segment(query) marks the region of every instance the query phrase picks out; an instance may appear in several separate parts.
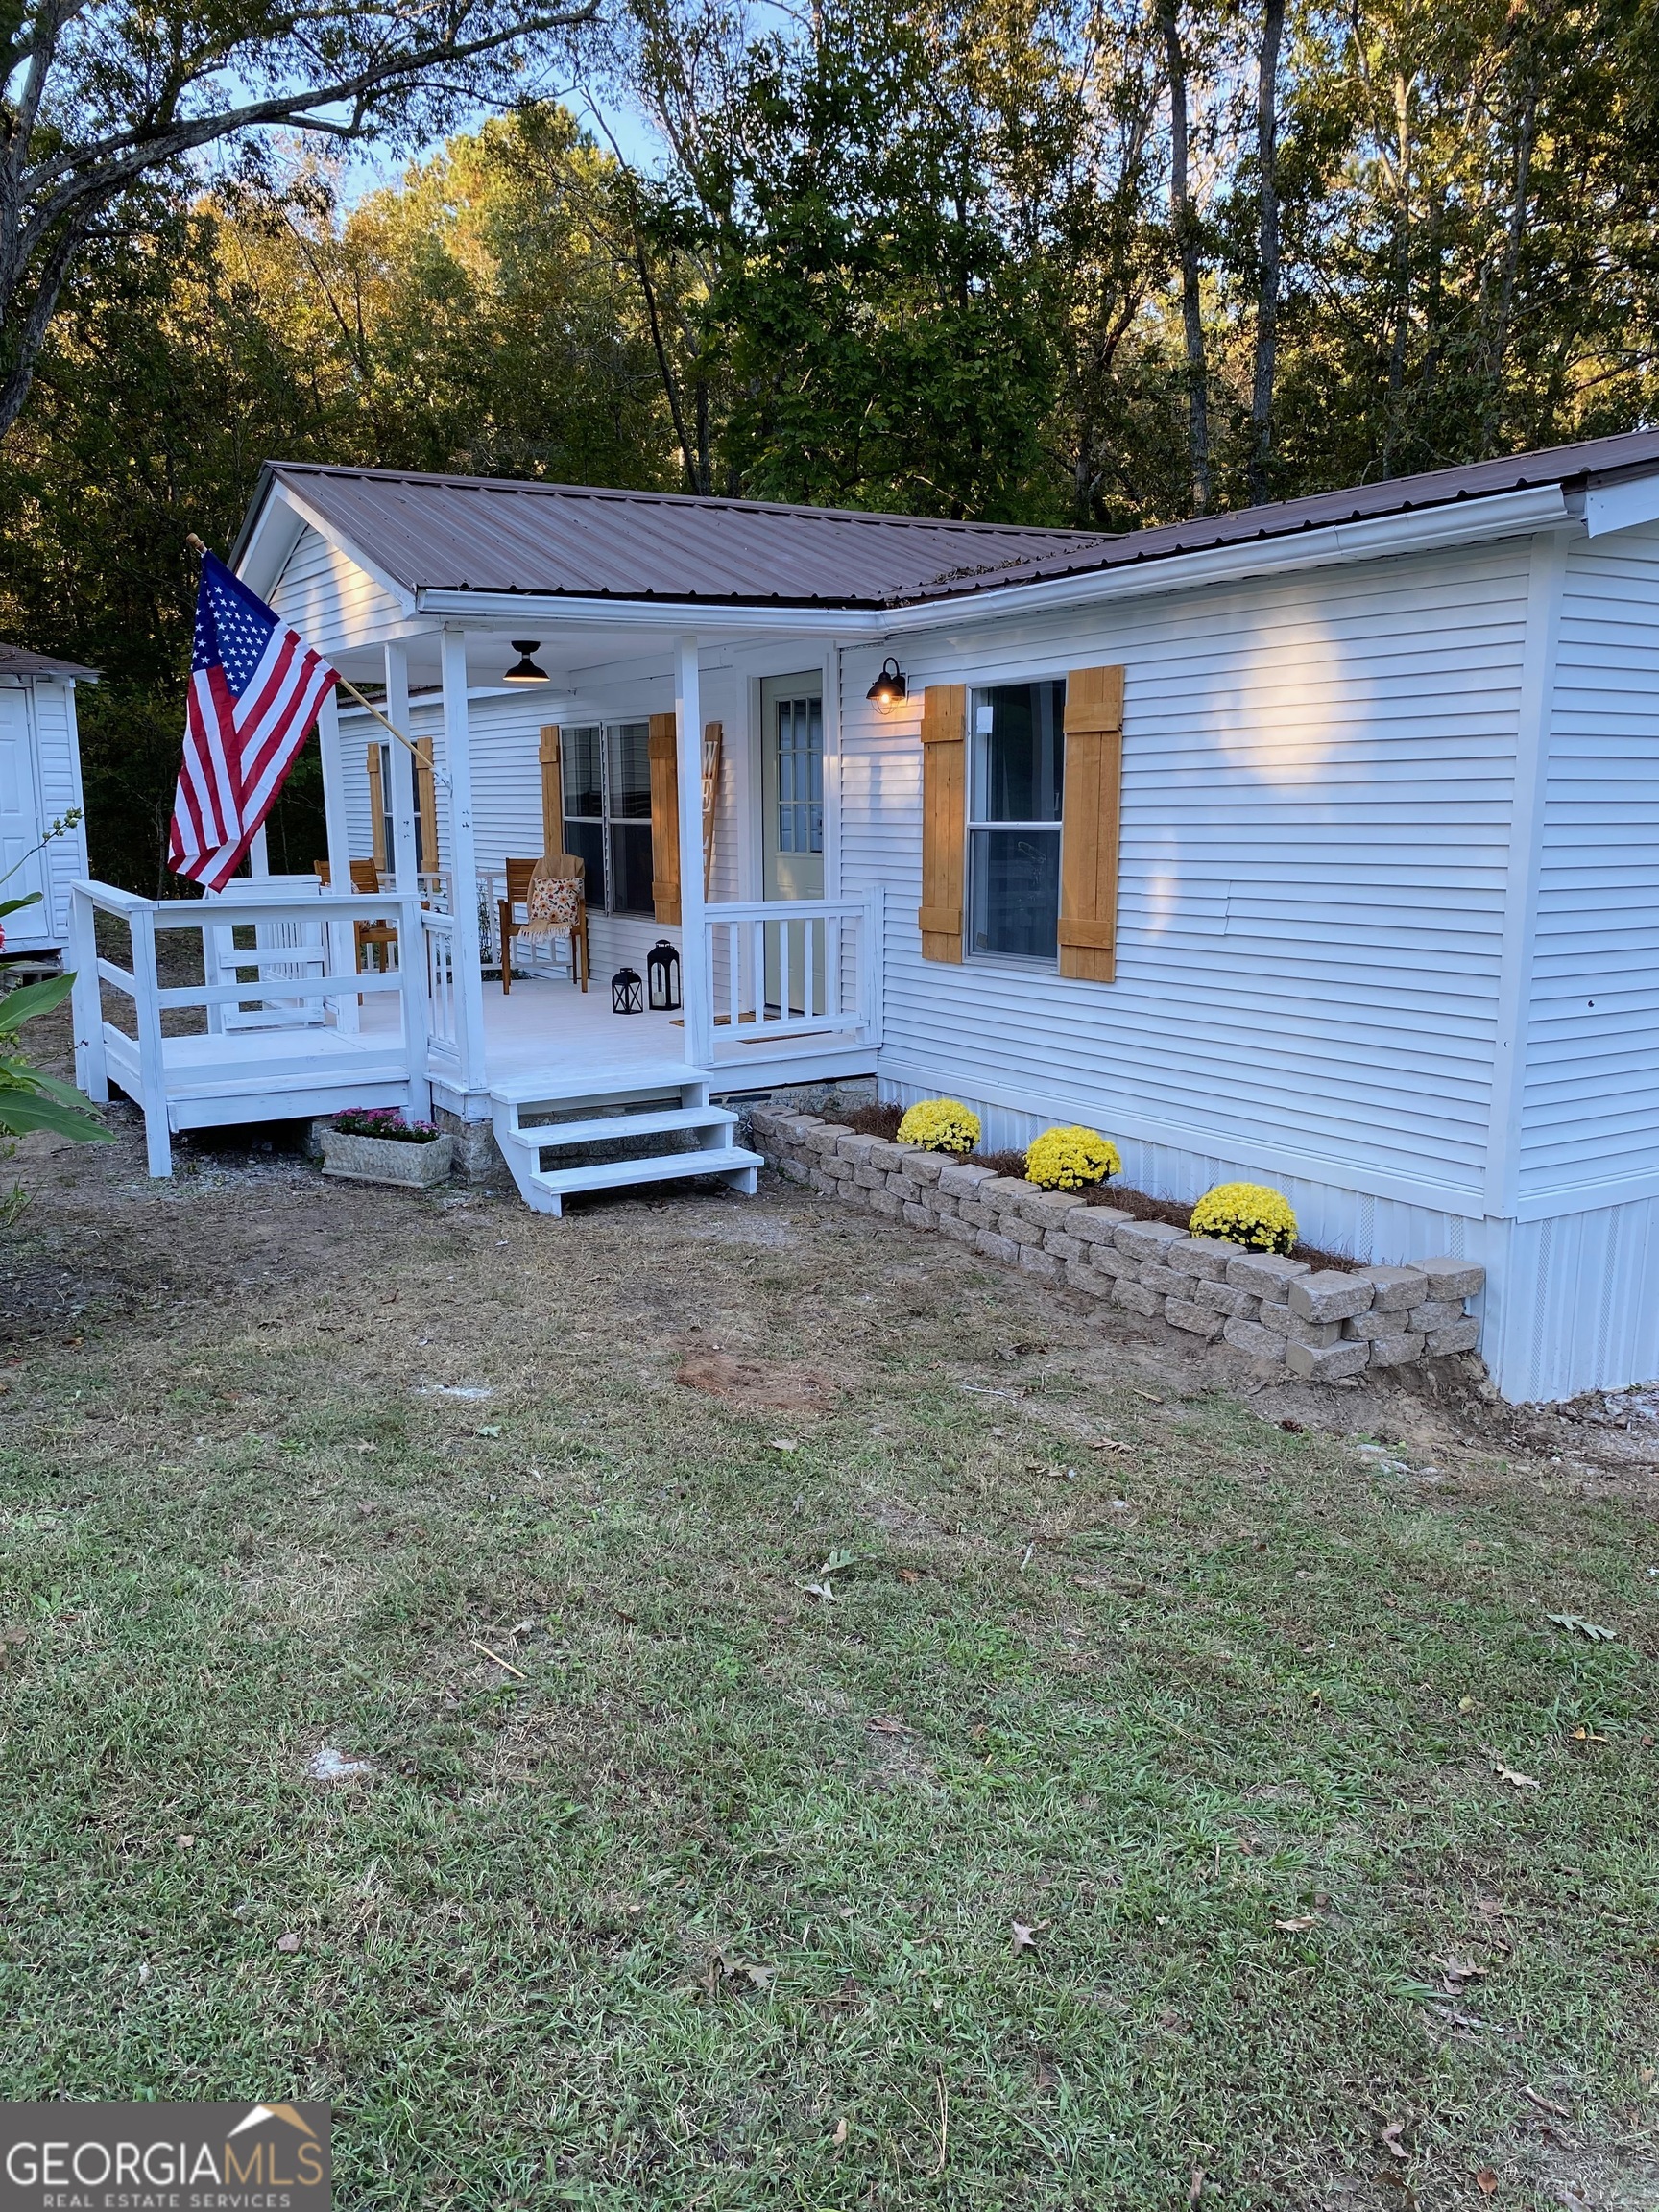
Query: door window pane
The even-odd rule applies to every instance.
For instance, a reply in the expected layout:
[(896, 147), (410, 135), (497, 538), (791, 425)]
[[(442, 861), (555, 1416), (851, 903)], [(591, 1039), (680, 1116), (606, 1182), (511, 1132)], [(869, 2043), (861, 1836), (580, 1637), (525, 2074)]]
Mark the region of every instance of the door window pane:
[(802, 698), (777, 702), (777, 755), (780, 854), (823, 854), (823, 722), (821, 698)]
[(1054, 962), (1057, 952), (1063, 773), (1064, 683), (991, 687), (974, 694), (971, 755), (969, 854), (969, 947), (972, 951)]

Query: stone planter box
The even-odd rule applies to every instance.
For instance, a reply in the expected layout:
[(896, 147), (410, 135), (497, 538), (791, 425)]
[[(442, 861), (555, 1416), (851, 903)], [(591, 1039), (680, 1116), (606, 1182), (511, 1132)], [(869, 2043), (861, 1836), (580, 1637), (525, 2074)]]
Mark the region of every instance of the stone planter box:
[(422, 1142), (349, 1134), (325, 1127), (322, 1133), (323, 1171), (325, 1175), (422, 1189), (434, 1187), (449, 1179), (453, 1165), (454, 1140), (449, 1134)]
[(781, 1173), (824, 1194), (938, 1233), (995, 1262), (1056, 1283), (1203, 1342), (1223, 1342), (1262, 1367), (1307, 1381), (1341, 1382), (1363, 1371), (1477, 1353), (1481, 1324), (1465, 1307), (1485, 1286), (1482, 1267), (1454, 1256), (1316, 1271), (1302, 1260), (1250, 1252), (1071, 1194), (1046, 1192), (970, 1160), (957, 1162), (860, 1135), (809, 1114), (757, 1107), (752, 1116), (753, 1142)]

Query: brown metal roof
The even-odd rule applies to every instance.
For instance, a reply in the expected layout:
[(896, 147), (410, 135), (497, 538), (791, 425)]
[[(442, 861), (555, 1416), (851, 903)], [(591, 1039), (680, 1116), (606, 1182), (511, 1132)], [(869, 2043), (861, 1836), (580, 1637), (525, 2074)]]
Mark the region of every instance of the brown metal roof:
[(59, 679), (98, 680), (99, 671), (0, 641), (0, 675), (36, 675)]
[(1023, 583), (1166, 560), (1209, 549), (1479, 499), (1554, 482), (1568, 489), (1659, 468), (1659, 431), (1643, 431), (1356, 487), (1115, 536), (652, 493), (291, 464), (267, 464), (262, 486), (283, 484), (405, 588), (728, 605), (882, 608), (985, 593)]

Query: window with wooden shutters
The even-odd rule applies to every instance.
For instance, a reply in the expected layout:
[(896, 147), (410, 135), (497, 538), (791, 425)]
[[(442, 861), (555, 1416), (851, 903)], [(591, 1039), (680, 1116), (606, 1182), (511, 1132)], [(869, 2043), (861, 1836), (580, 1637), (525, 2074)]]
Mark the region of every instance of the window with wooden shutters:
[(672, 712), (651, 716), (649, 726), (649, 778), (651, 847), (651, 888), (656, 921), (665, 925), (678, 925), (681, 920), (681, 893), (676, 716)]
[(973, 954), (1054, 964), (1059, 905), (1064, 764), (1064, 684), (1048, 681), (990, 687), (973, 694), (968, 800), (968, 947)]
[(1124, 671), (1120, 665), (1072, 670), (1067, 678), (1065, 712), (1065, 779), (1058, 935), (1060, 974), (1099, 983), (1115, 981), (1119, 853)]
[(563, 782), (561, 754), (561, 732), (559, 726), (542, 726), (540, 731), (540, 758), (544, 855), (551, 858), (565, 853)]
[(924, 958), (958, 964), (963, 958), (963, 897), (966, 822), (966, 747), (967, 691), (964, 685), (928, 685), (925, 691), (921, 733), (923, 763), (923, 887), (919, 920)]

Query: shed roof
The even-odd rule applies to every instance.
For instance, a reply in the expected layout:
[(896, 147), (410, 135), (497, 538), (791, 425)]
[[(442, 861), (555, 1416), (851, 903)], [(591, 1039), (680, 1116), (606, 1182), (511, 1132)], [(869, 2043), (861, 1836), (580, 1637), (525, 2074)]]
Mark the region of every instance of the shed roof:
[(882, 608), (983, 594), (1014, 585), (1167, 560), (1218, 547), (1480, 499), (1553, 483), (1572, 489), (1659, 469), (1659, 431), (1641, 431), (1114, 535), (941, 519), (658, 493), (269, 462), (249, 520), (258, 514), (270, 486), (282, 485), (405, 589), (730, 605)]
[(34, 675), (59, 679), (98, 680), (99, 671), (0, 641), (0, 675)]

